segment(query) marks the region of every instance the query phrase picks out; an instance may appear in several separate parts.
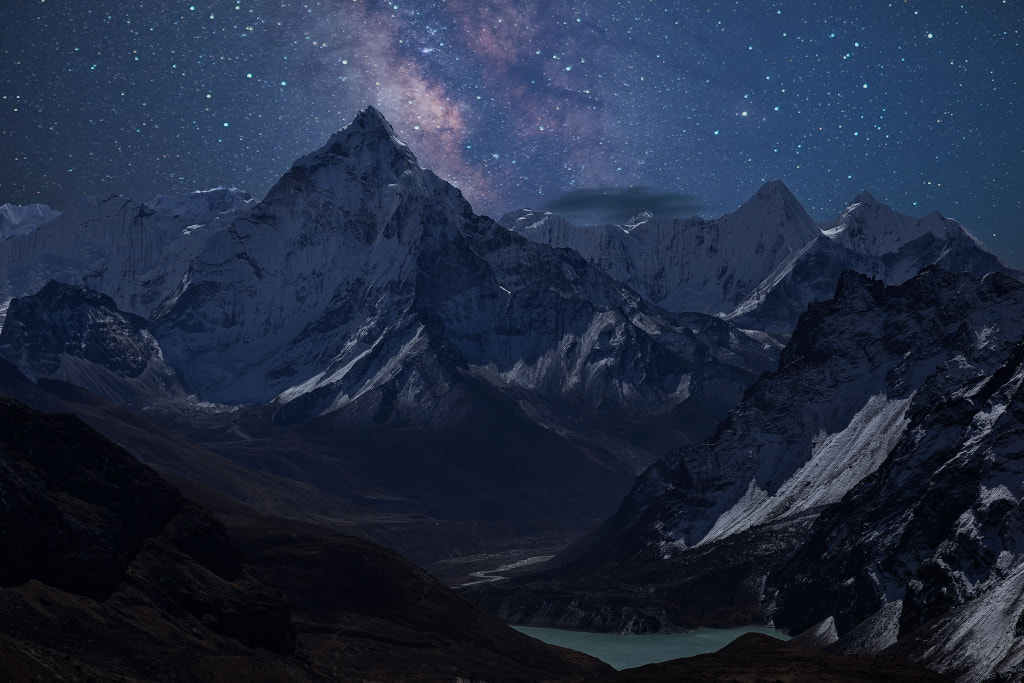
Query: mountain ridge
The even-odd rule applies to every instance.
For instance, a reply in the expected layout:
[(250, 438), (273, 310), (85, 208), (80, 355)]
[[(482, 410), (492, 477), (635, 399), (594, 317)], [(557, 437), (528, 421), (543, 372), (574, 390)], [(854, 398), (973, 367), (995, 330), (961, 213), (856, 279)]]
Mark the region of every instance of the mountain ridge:
[[(833, 630), (830, 648), (845, 652), (878, 652), (890, 647), (949, 674), (971, 681), (1011, 671), (1024, 661), (1012, 594), (1024, 562), (1018, 498), (1024, 479), (1020, 458), (1022, 389), (1024, 380), (1024, 284), (998, 272), (979, 278), (931, 266), (901, 285), (890, 285), (847, 270), (831, 300), (810, 305), (782, 354), (778, 370), (762, 375), (708, 441), (678, 449), (648, 468), (618, 511), (588, 540), (562, 556), (562, 566), (500, 586), (473, 588), (473, 595), (498, 614), (522, 624), (642, 631), (695, 626), (712, 618), (723, 625), (767, 622), (796, 633), (809, 629)], [(729, 600), (705, 606), (707, 592)], [(1007, 609), (990, 612), (1002, 600)]]
[[(145, 317), (132, 334), (157, 340), (151, 356), (173, 371), (175, 388), (138, 404), (169, 424), (198, 432), (219, 419), (221, 438), (233, 442), (243, 432), (253, 444), (228, 449), (237, 458), (247, 448), (256, 462), (270, 463), (258, 439), (298, 439), (309, 445), (309, 455), (289, 447), (273, 464), (332, 493), (353, 493), (338, 477), (356, 458), (388, 459), (430, 474), (404, 478), (395, 498), (432, 515), (529, 518), (554, 514), (568, 520), (604, 514), (638, 471), (660, 455), (660, 448), (701, 438), (754, 377), (773, 362), (777, 349), (761, 335), (749, 335), (712, 316), (671, 313), (645, 303), (637, 294), (572, 252), (534, 243), (475, 213), (458, 190), (421, 166), (379, 112), (369, 108), (317, 150), (297, 160), (260, 202), (232, 190), (152, 201), (152, 206), (112, 196), (88, 201), (28, 234), (0, 242), (0, 263), (8, 263), (6, 292), (19, 295), (11, 315), (27, 316), (31, 306), (46, 309), (49, 292), (32, 288), (51, 263), (64, 264), (52, 277), (69, 285), (90, 287), (111, 297), (122, 312)], [(130, 393), (110, 356), (75, 347), (63, 353), (63, 376), (113, 399)], [(114, 333), (119, 314), (83, 296), (72, 335), (94, 344)], [(8, 358), (27, 371), (43, 366), (42, 350), (12, 318)], [(486, 465), (508, 469), (518, 456), (524, 476), (504, 476), (497, 489)], [(544, 473), (544, 462), (568, 479), (561, 486)], [(540, 497), (529, 490), (528, 476), (546, 481)], [(207, 209), (208, 222), (199, 224), (189, 202)], [(399, 471), (366, 472), (377, 483)], [(81, 247), (81, 253), (62, 253), (65, 243)], [(321, 432), (344, 438), (329, 446)], [(202, 426), (191, 428), (180, 416), (191, 416)]]
[[(986, 249), (965, 227), (935, 211), (920, 219), (898, 213), (862, 190), (836, 218), (820, 223), (812, 219), (780, 179), (766, 182), (739, 210), (716, 219), (668, 219), (651, 216), (619, 226), (576, 227), (554, 215), (522, 209), (504, 215), (501, 224), (543, 244), (573, 248), (642, 294), (647, 299), (670, 310), (695, 310), (724, 317), (737, 325), (785, 336), (794, 328), (799, 315), (809, 303), (830, 298), (842, 270), (851, 269), (884, 279), (889, 285), (907, 280), (928, 264), (937, 264), (955, 272), (966, 271), (978, 276), (998, 270), (1024, 280), (1024, 273), (1008, 266)], [(750, 245), (754, 251), (741, 256), (735, 250), (726, 258), (718, 241), (729, 241)]]

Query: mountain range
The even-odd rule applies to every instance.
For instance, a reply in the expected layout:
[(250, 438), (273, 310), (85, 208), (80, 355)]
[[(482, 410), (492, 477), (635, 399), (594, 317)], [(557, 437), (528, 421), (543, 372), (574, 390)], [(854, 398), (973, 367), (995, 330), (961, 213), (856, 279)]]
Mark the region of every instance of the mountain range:
[(903, 215), (882, 204), (865, 191), (858, 195), (836, 218), (821, 224), (812, 219), (783, 183), (774, 180), (761, 187), (754, 196), (733, 213), (714, 219), (669, 219), (642, 213), (623, 226), (603, 225), (579, 228), (552, 214), (524, 209), (506, 214), (499, 222), (531, 239), (555, 246), (572, 248), (653, 303), (672, 311), (698, 311), (716, 315), (743, 327), (787, 336), (809, 303), (831, 298), (841, 273), (849, 268), (893, 284), (905, 281), (927, 265), (940, 265), (954, 272), (969, 272), (979, 277), (991, 272), (1018, 273), (991, 253), (961, 224), (936, 212), (919, 219)]
[(998, 272), (979, 278), (931, 266), (901, 285), (890, 285), (847, 270), (832, 300), (809, 306), (783, 352), (778, 370), (760, 377), (710, 440), (671, 452), (642, 475), (618, 511), (600, 529), (562, 555), (563, 565), (527, 582), (492, 588), (481, 599), (502, 617), (519, 622), (641, 632), (740, 622), (770, 623), (794, 633), (809, 631), (816, 643), (843, 652), (899, 651), (948, 674), (974, 680), (1013, 672), (1024, 662), (1018, 584), (1024, 562), (1020, 497), (1022, 491), (1020, 390), (1024, 377), (1024, 284)]
[(892, 650), (956, 676), (1000, 675), (1023, 663), (1014, 593), (1020, 570), (1017, 395), (1024, 344), (1024, 276), (1000, 261), (960, 224), (935, 212), (921, 219), (901, 215), (862, 192), (833, 221), (815, 222), (781, 181), (769, 182), (735, 212), (716, 219), (669, 219), (642, 213), (624, 225), (581, 226), (523, 208), (496, 221), (476, 214), (458, 190), (424, 168), (379, 112), (369, 107), (319, 149), (297, 160), (262, 200), (227, 187), (141, 202), (115, 195), (79, 198), (63, 210), (5, 205), (0, 212), (1, 388), (33, 406), (71, 410), (184, 486), (209, 486), (266, 514), (360, 531), (429, 563), (522, 541), (524, 549), (559, 544), (585, 520), (608, 519), (536, 574), (468, 591), (506, 621), (597, 630), (643, 632), (707, 625), (777, 624), (816, 645), (858, 654)]
[[(669, 447), (705, 437), (751, 381), (774, 362), (776, 347), (711, 315), (660, 310), (576, 254), (530, 241), (473, 212), (457, 190), (421, 167), (379, 112), (369, 107), (318, 151), (298, 160), (261, 202), (226, 188), (144, 203), (116, 197), (78, 199), (55, 219), (0, 243), (4, 291), (9, 297), (2, 354), (32, 378), (62, 379), (191, 431), (199, 441), (230, 444), (231, 457), (252, 464), (265, 439), (318, 441), (267, 468), (374, 506), (457, 519), (595, 518), (610, 511), (636, 475)], [(124, 347), (111, 341), (128, 333), (135, 366), (124, 367)], [(76, 287), (94, 290), (108, 299), (72, 290)]]

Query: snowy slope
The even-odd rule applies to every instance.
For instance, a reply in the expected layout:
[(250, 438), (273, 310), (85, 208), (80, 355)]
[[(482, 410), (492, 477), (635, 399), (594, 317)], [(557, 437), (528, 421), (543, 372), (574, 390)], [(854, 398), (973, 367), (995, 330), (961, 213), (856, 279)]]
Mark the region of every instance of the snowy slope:
[(1024, 562), (1003, 568), (1000, 573), (1006, 575), (992, 581), (978, 597), (907, 636), (894, 645), (893, 652), (922, 663), (933, 669), (965, 681), (990, 680), (1018, 680), (1024, 672), (1024, 639), (1020, 621), (1024, 608)]
[[(848, 652), (876, 652), (892, 646), (920, 661), (968, 681), (1014, 671), (1024, 657), (1024, 631), (1017, 593), (1024, 561), (1024, 448), (1024, 283), (996, 272), (981, 279), (932, 267), (894, 287), (847, 271), (831, 301), (810, 305), (783, 353), (778, 370), (756, 381), (710, 441), (677, 450), (645, 471), (614, 517), (594, 536), (565, 556), (571, 562), (544, 580), (490, 598), (493, 609), (510, 618), (569, 627), (601, 622), (602, 628), (679, 627), (716, 619), (726, 626), (764, 620), (795, 633), (828, 624), (834, 648)], [(693, 614), (710, 589), (722, 598)], [(602, 596), (598, 602), (581, 596), (580, 591)]]
[(614, 277), (635, 289), (651, 302), (670, 310), (726, 313), (788, 256), (819, 234), (816, 224), (782, 183), (775, 180), (765, 185), (735, 212), (714, 220), (660, 218), (647, 213), (641, 214), (624, 226), (601, 225), (577, 229), (555, 216), (524, 211), (514, 212), (503, 217), (500, 223), (536, 241), (574, 249)]
[(909, 429), (908, 412), (922, 400), (918, 392), (927, 387), (932, 393), (944, 367), (981, 376), (994, 373), (1024, 331), (1024, 285), (998, 274), (981, 281), (931, 268), (898, 289), (884, 290), (882, 283), (851, 273), (845, 274), (832, 301), (809, 308), (780, 360), (780, 369), (757, 382), (711, 441), (673, 453), (646, 473), (637, 489), (640, 499), (628, 502), (631, 510), (660, 505), (665, 545), (677, 549), (714, 541), (746, 529), (835, 503), (879, 468)]
[(52, 279), (69, 284), (81, 284), (111, 296), (121, 310), (148, 317), (154, 307), (176, 286), (187, 266), (188, 259), (201, 245), (208, 235), (218, 230), (223, 217), (247, 206), (253, 200), (242, 191), (219, 188), (175, 198), (157, 197), (152, 205), (114, 195), (78, 198), (70, 203), (60, 215), (31, 231), (0, 242), (0, 294), (4, 299), (35, 293)]
[(702, 372), (707, 358), (744, 367), (758, 366), (768, 355), (763, 343), (734, 331), (721, 349), (710, 344), (721, 322), (710, 318), (673, 316), (644, 304), (637, 295), (577, 256), (529, 241), (474, 213), (456, 189), (420, 167), (412, 153), (378, 112), (369, 107), (318, 151), (298, 160), (260, 203), (209, 238), (193, 258), (179, 284), (156, 313), (153, 326), (168, 361), (199, 396), (226, 403), (263, 403), (276, 399), (293, 421), (333, 412), (386, 385), (393, 388), (411, 410), (428, 394), (452, 379), (423, 377), (414, 367), (434, 355), (500, 388), (526, 391), (580, 406), (583, 411), (619, 410), (646, 415), (667, 413), (689, 398), (694, 373)]
[(935, 212), (921, 219), (899, 214), (863, 191), (834, 219), (818, 226), (780, 181), (767, 183), (736, 212), (711, 221), (698, 218), (669, 220), (644, 213), (623, 226), (604, 225), (577, 227), (552, 214), (521, 210), (504, 215), (500, 223), (535, 241), (574, 249), (619, 280), (630, 285), (650, 301), (671, 310), (692, 310), (722, 315), (741, 327), (785, 335), (790, 333), (808, 303), (830, 299), (842, 270), (851, 269), (892, 284), (906, 281), (926, 265), (936, 264), (954, 272), (969, 272), (979, 277), (996, 271), (1022, 276), (993, 255), (962, 225)]
[(35, 204), (20, 206), (7, 203), (0, 206), (0, 239), (6, 239), (11, 236), (24, 234), (32, 231), (39, 225), (60, 216), (60, 212), (42, 204)]

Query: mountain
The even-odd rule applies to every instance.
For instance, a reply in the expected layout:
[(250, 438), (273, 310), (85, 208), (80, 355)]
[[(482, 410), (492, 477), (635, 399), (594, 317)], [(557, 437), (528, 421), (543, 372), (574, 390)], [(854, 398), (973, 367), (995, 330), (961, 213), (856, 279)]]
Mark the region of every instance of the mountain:
[(698, 311), (711, 314), (728, 312), (790, 255), (820, 234), (816, 223), (781, 182), (775, 181), (766, 184), (735, 212), (714, 220), (660, 218), (647, 213), (641, 214), (623, 226), (601, 225), (579, 229), (554, 216), (525, 210), (506, 214), (500, 222), (535, 241), (575, 250), (617, 279), (640, 292), (649, 301), (672, 311)]
[[(259, 204), (220, 233), (212, 236), (191, 262), (187, 276), (155, 312), (152, 324), (169, 363), (180, 371), (187, 386), (205, 399), (232, 404), (278, 403), (286, 420), (306, 419), (341, 409), (390, 385), (399, 399), (393, 409), (420, 412), (423, 394), (440, 380), (447, 393), (458, 369), (502, 388), (526, 391), (581, 405), (585, 409), (651, 414), (666, 413), (687, 398), (685, 387), (699, 341), (690, 327), (711, 327), (715, 321), (674, 320), (580, 258), (532, 243), (475, 214), (456, 189), (422, 168), (379, 113), (369, 107), (318, 151), (298, 160)], [(418, 419), (440, 420), (446, 411), (440, 406)]]
[(25, 234), (32, 231), (38, 225), (58, 217), (61, 212), (55, 210), (47, 205), (35, 204), (20, 206), (7, 203), (0, 206), (0, 240), (6, 239), (11, 236)]
[(1013, 670), (1024, 661), (1015, 588), (1024, 569), (1019, 496), (1022, 489), (1020, 391), (1024, 378), (1024, 284), (997, 272), (981, 279), (932, 267), (895, 287), (849, 271), (843, 275), (832, 300), (809, 306), (783, 353), (778, 370), (759, 379), (708, 442), (679, 449), (646, 470), (620, 508), (598, 532), (563, 555), (564, 565), (530, 579), (513, 579), (507, 586), (478, 589), (479, 597), (498, 614), (520, 623), (572, 625), (609, 630), (651, 631), (668, 627), (765, 622), (796, 632), (814, 628), (831, 633), (832, 648), (848, 652), (875, 652), (892, 647), (944, 672), (972, 680)]
[(36, 293), (51, 279), (68, 284), (84, 285), (110, 296), (120, 310), (148, 318), (152, 310), (179, 282), (187, 269), (189, 259), (211, 233), (221, 229), (222, 218), (254, 201), (240, 190), (219, 188), (175, 198), (157, 197), (151, 205), (115, 195), (80, 197), (72, 201), (60, 215), (25, 234), (14, 235), (0, 243), (0, 302)]
[(745, 329), (754, 329), (782, 336), (788, 335), (809, 303), (830, 298), (843, 270), (854, 270), (893, 284), (907, 280), (927, 265), (939, 265), (953, 272), (969, 272), (979, 277), (996, 271), (1024, 277), (994, 256), (962, 225), (935, 212), (921, 219), (901, 215), (863, 191), (834, 220), (818, 225), (780, 181), (770, 181), (736, 212), (714, 220), (660, 218), (644, 213), (623, 226), (577, 227), (552, 214), (521, 210), (504, 215), (500, 223), (535, 241), (574, 249), (655, 304), (674, 311), (698, 311), (720, 315)]
[(913, 218), (894, 211), (863, 192), (835, 219), (821, 226), (822, 235), (804, 247), (781, 265), (725, 317), (736, 324), (776, 332), (788, 332), (809, 303), (830, 297), (843, 270), (850, 269), (880, 279), (889, 284), (904, 282), (928, 265), (937, 265), (952, 272), (967, 272), (977, 277), (993, 272), (1001, 272), (1023, 280), (1024, 274), (1008, 266), (985, 248), (963, 225), (936, 212), (921, 218)]
[[(118, 403), (130, 403), (241, 464), (280, 474), (384, 511), (466, 520), (580, 519), (601, 516), (625, 493), (634, 476), (667, 448), (706, 436), (751, 381), (773, 362), (778, 350), (767, 340), (709, 315), (669, 313), (650, 304), (576, 254), (532, 242), (473, 212), (458, 190), (423, 168), (380, 113), (368, 107), (317, 151), (299, 159), (259, 203), (232, 189), (140, 203), (116, 197), (80, 199), (57, 220), (0, 244), (6, 291), (15, 297), (0, 354), (34, 377), (69, 380)], [(165, 380), (164, 392), (145, 376), (151, 400), (136, 391), (138, 367), (125, 371), (113, 340), (119, 336)], [(53, 285), (35, 287), (44, 275), (65, 284), (92, 288), (110, 300)]]
[(174, 396), (183, 397), (184, 393), (175, 374), (164, 362), (157, 341), (148, 333), (144, 318), (120, 311), (110, 297), (80, 286), (62, 284), (52, 280), (35, 295), (10, 300), (5, 324), (0, 332), (0, 356), (14, 361), (27, 377), (63, 380), (85, 388), (105, 399), (124, 405), (149, 405), (155, 398)]

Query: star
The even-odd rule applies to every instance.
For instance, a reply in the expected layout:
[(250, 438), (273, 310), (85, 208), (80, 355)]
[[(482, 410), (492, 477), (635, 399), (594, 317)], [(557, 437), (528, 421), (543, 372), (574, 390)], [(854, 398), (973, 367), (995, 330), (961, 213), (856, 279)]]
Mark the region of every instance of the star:
[(0, 86), (0, 202), (44, 202), (60, 209), (78, 194), (121, 193), (143, 198), (221, 185), (240, 186), (260, 196), (296, 159), (316, 148), (367, 103), (382, 110), (424, 165), (459, 186), (478, 211), (494, 215), (578, 188), (648, 186), (702, 197), (709, 216), (733, 210), (767, 178), (780, 178), (821, 219), (829, 219), (863, 188), (905, 213), (937, 209), (996, 239), (991, 246), (1001, 256), (1024, 266), (1024, 254), (1013, 253), (1024, 237), (1021, 153), (1024, 140), (1016, 119), (1024, 98), (1020, 55), (1024, 17), (1012, 3), (933, 4), (911, 9), (907, 3), (876, 3), (854, 10), (837, 0), (739, 3), (596, 0), (585, 5), (535, 0), (449, 0), (444, 3), (404, 3), (369, 0), (242, 1), (224, 4), (148, 5), (99, 0), (85, 4), (16, 2), (1, 29), (0, 56), (6, 66)]

